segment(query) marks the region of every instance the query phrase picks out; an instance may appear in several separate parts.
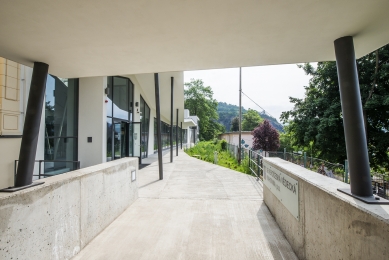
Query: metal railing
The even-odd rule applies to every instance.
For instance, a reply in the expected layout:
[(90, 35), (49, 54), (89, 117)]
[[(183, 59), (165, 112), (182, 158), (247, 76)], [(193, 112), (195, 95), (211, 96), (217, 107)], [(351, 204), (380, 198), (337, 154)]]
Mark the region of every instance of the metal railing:
[[(257, 179), (259, 179), (263, 180), (263, 169), (262, 164), (263, 154), (258, 151), (254, 151), (250, 149), (244, 148), (242, 148), (241, 155), (241, 160), (244, 161), (247, 157), (248, 159), (248, 166), (252, 175), (257, 177)], [(239, 151), (239, 147), (235, 145), (227, 143), (227, 150), (233, 158), (234, 157), (237, 161), (238, 159)]]
[(376, 173), (374, 173), (374, 174), (372, 177), (373, 194), (375, 194), (386, 199), (389, 199), (389, 176), (387, 175)]
[(345, 168), (345, 164), (341, 164), (333, 163), (327, 161), (312, 157), (307, 156), (305, 152), (303, 153), (298, 153), (292, 152), (292, 153), (284, 151), (285, 152), (268, 152), (268, 157), (277, 157), (282, 159), (288, 161), (326, 176), (337, 179), (344, 182), (348, 183), (348, 175), (347, 168)]
[[(284, 151), (285, 152), (268, 152), (268, 157), (278, 157), (280, 158), (301, 166), (328, 177), (334, 178), (338, 180), (346, 183), (350, 183), (349, 179), (348, 164), (347, 160), (345, 160), (345, 164), (341, 164), (333, 163), (327, 161), (312, 157), (307, 156), (305, 152), (303, 153), (292, 153)], [(373, 193), (385, 199), (389, 199), (389, 176), (382, 174), (372, 172), (372, 183)]]
[[(59, 173), (59, 174), (63, 174), (63, 173), (75, 170), (80, 169), (80, 161), (52, 160), (35, 160), (35, 163), (38, 163), (38, 174), (33, 174), (33, 177), (38, 177), (38, 179), (54, 176), (58, 174), (50, 174), (42, 173), (42, 163), (72, 163), (74, 167), (70, 167), (68, 171), (63, 172)], [(19, 160), (15, 160), (14, 167), (14, 172), (15, 180), (16, 182), (17, 169)]]
[[(251, 149), (242, 148), (241, 155), (242, 161), (248, 156), (249, 160), (248, 161), (251, 174), (263, 180), (263, 165), (262, 163), (263, 157), (278, 157), (282, 159), (293, 163), (310, 170), (328, 177), (333, 178), (346, 183), (350, 184), (347, 159), (344, 164), (332, 163), (321, 159), (308, 156), (304, 153), (288, 152), (262, 152), (250, 150)], [(372, 183), (373, 193), (385, 199), (389, 199), (389, 175), (382, 174), (373, 172)], [(239, 148), (237, 145), (227, 144), (227, 149), (231, 156), (238, 160), (238, 154)]]
[(263, 165), (262, 163), (263, 159), (263, 155), (260, 153), (252, 150), (244, 149), (249, 151), (249, 166), (251, 173), (257, 177), (257, 179), (259, 179), (263, 180)]

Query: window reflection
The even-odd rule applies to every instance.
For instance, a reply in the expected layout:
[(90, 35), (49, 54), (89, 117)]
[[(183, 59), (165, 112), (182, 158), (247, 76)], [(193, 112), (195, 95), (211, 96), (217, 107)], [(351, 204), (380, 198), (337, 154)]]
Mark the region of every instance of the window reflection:
[[(45, 149), (44, 160), (61, 161), (77, 161), (77, 156), (78, 116), (78, 79), (63, 79), (49, 74), (46, 83), (45, 118)], [(73, 164), (76, 168), (76, 164), (56, 162), (46, 162), (44, 169), (45, 173), (53, 175), (76, 169), (68, 166)]]

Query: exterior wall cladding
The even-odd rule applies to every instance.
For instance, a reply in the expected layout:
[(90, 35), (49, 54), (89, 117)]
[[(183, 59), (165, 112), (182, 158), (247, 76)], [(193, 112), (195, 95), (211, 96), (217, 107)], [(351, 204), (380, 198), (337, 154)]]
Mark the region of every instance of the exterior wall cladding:
[[(47, 160), (47, 147), (53, 144), (61, 147), (55, 151), (59, 154), (62, 146), (65, 159), (69, 153), (66, 149), (70, 141), (75, 149), (71, 158), (80, 161), (81, 168), (107, 162), (107, 96), (105, 92), (108, 77), (91, 77), (89, 78), (80, 78), (78, 82), (78, 104), (76, 104), (78, 111), (78, 126), (73, 126), (76, 130), (74, 134), (75, 138), (59, 138), (53, 141), (48, 138), (45, 119), (47, 111), (43, 110), (37, 151), (36, 160)], [(24, 120), (24, 114), (27, 103), (32, 72), (31, 68), (0, 57), (0, 179), (0, 189), (14, 185), (14, 176), (15, 160), (18, 160)], [(154, 153), (154, 118), (156, 114), (154, 96), (154, 81), (147, 78), (153, 78), (153, 74), (147, 75), (124, 75), (123, 78), (128, 78), (133, 84), (133, 99), (130, 105), (133, 112), (130, 122), (141, 122), (142, 116), (136, 104), (140, 104), (141, 97), (150, 109), (148, 137), (148, 141), (142, 149), (143, 155), (147, 153), (149, 155)], [(164, 97), (162, 92), (161, 105), (165, 107), (161, 113), (161, 120), (170, 124), (169, 116), (170, 110), (170, 98)], [(183, 107), (183, 82), (176, 82), (174, 101), (178, 108)], [(170, 81), (170, 75), (183, 80), (183, 72), (179, 73), (162, 73), (162, 79), (166, 78)], [(66, 164), (63, 170), (54, 171), (53, 175), (74, 169), (75, 164)], [(51, 101), (50, 105), (54, 105), (50, 99), (56, 95), (48, 92), (52, 88), (46, 88), (46, 104)], [(42, 173), (47, 170), (54, 163), (42, 163)], [(38, 175), (39, 171), (38, 162), (34, 168), (34, 175)], [(92, 142), (88, 142), (88, 137), (92, 137)], [(70, 113), (68, 108), (66, 113)], [(182, 114), (184, 109), (180, 109)]]

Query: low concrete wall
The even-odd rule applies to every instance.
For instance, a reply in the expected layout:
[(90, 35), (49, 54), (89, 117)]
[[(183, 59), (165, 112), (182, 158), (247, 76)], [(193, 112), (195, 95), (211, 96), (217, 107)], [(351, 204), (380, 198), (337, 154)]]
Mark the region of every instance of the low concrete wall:
[(138, 188), (137, 181), (131, 182), (131, 171), (138, 170), (138, 158), (125, 158), (44, 179), (45, 184), (13, 193), (0, 193), (0, 259), (68, 259), (74, 256), (138, 198)]
[(299, 219), (297, 220), (277, 198), (269, 188), (264, 185), (264, 200), (279, 226), (294, 250), (300, 259), (389, 259), (389, 205), (369, 205), (337, 191), (337, 188), (349, 188), (348, 184), (324, 176), (278, 158), (264, 158), (266, 163), (298, 181)]

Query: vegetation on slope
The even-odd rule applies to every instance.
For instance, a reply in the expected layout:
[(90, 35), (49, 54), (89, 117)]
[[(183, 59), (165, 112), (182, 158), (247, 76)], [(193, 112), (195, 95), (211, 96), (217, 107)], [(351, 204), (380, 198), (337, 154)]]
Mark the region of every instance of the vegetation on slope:
[(198, 143), (192, 148), (185, 149), (185, 152), (191, 156), (214, 164), (214, 152), (216, 151), (218, 154), (218, 160), (217, 165), (219, 165), (237, 171), (248, 174), (251, 174), (248, 165), (248, 157), (243, 160), (241, 165), (239, 165), (237, 160), (233, 157), (230, 154), (227, 150), (227, 144), (225, 140), (215, 140), (213, 141), (203, 141)]

